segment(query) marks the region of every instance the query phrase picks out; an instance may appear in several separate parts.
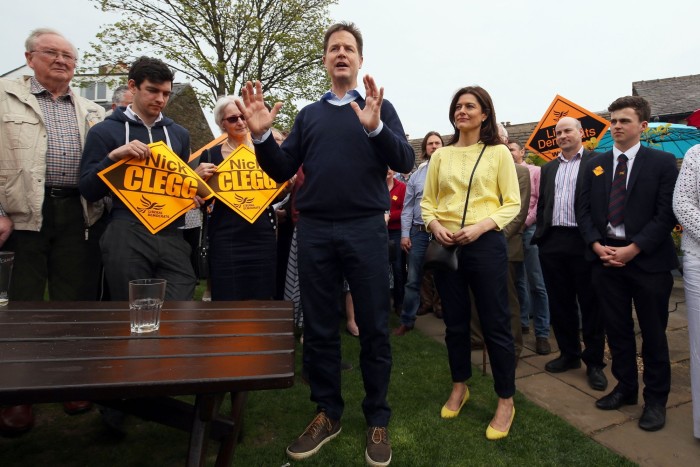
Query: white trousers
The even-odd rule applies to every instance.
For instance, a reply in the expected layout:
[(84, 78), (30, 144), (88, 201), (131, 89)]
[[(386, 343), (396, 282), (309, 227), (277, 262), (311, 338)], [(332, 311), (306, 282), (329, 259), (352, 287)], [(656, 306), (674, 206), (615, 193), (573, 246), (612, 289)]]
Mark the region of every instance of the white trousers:
[(700, 258), (686, 254), (683, 258), (683, 270), (687, 312), (690, 353), (690, 362), (693, 414), (694, 437), (700, 439)]

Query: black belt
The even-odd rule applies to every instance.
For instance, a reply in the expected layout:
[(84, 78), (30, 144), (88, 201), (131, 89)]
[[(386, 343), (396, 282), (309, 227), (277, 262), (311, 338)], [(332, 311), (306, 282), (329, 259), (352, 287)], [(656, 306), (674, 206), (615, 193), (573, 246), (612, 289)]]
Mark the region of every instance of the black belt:
[(53, 198), (62, 198), (79, 197), (80, 193), (79, 189), (75, 187), (57, 187), (45, 186), (45, 196)]
[(413, 227), (422, 232), (427, 232), (427, 227), (423, 224), (413, 224)]

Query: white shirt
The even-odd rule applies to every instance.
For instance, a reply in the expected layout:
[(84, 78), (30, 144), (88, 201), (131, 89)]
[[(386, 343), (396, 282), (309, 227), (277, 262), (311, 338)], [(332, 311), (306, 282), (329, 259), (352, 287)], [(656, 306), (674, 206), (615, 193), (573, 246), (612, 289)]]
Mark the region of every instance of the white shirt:
[[(637, 154), (641, 146), (641, 142), (639, 142), (624, 152), (620, 151), (617, 147), (613, 146), (613, 168), (615, 169), (618, 163), (618, 159), (621, 154), (625, 154), (628, 159), (627, 163), (626, 186), (628, 185), (634, 161)], [(622, 240), (626, 239), (625, 234), (624, 221), (621, 224), (615, 227), (608, 223), (606, 231), (606, 235), (609, 237)], [(611, 175), (614, 179), (615, 170), (614, 169)]]

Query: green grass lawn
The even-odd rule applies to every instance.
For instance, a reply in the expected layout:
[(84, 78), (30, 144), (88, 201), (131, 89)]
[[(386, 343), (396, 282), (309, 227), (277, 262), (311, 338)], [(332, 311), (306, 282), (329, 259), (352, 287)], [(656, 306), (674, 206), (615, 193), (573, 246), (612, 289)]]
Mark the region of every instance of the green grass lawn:
[[(393, 466), (560, 466), (600, 466), (635, 465), (593, 441), (564, 421), (516, 394), (516, 416), (509, 438), (495, 442), (486, 440), (484, 433), (497, 405), (492, 379), (475, 371), (470, 383), (471, 398), (457, 419), (441, 420), (439, 412), (451, 389), (446, 347), (415, 330), (400, 339), (392, 337), (393, 367), (389, 398), (393, 413), (389, 431), (393, 449)], [(84, 415), (70, 417), (64, 414), (59, 404), (36, 405), (37, 424), (31, 432), (16, 439), (0, 438), (0, 466), (183, 466), (189, 441), (186, 433), (131, 417), (127, 419), (128, 436), (117, 440), (104, 428), (96, 410)], [(244, 437), (236, 452), (234, 465), (279, 467), (288, 465), (325, 466), (364, 466), (365, 424), (360, 405), (364, 394), (359, 366), (359, 341), (343, 332), (343, 357), (355, 367), (343, 373), (343, 395), (346, 403), (342, 433), (315, 456), (302, 462), (290, 462), (285, 455), (285, 447), (302, 431), (313, 416), (315, 407), (309, 400), (309, 389), (299, 379), (291, 389), (250, 393), (243, 427)], [(217, 444), (212, 441), (209, 446), (209, 464), (213, 465)], [(301, 351), (296, 354), (299, 375)]]

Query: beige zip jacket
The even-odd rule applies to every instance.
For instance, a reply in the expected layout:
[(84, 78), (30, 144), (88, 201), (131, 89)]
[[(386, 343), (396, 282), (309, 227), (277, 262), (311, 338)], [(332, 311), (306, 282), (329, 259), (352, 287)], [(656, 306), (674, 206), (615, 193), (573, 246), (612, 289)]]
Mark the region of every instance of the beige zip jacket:
[[(26, 230), (37, 231), (41, 230), (46, 166), (47, 133), (40, 107), (35, 97), (30, 91), (30, 76), (25, 76), (18, 79), (0, 79), (0, 209), (13, 220), (15, 230)], [(90, 127), (104, 119), (105, 111), (100, 105), (74, 94), (73, 99), (77, 117), (82, 144)], [(86, 226), (92, 226), (102, 215), (105, 208), (101, 200), (91, 204), (81, 197)]]

